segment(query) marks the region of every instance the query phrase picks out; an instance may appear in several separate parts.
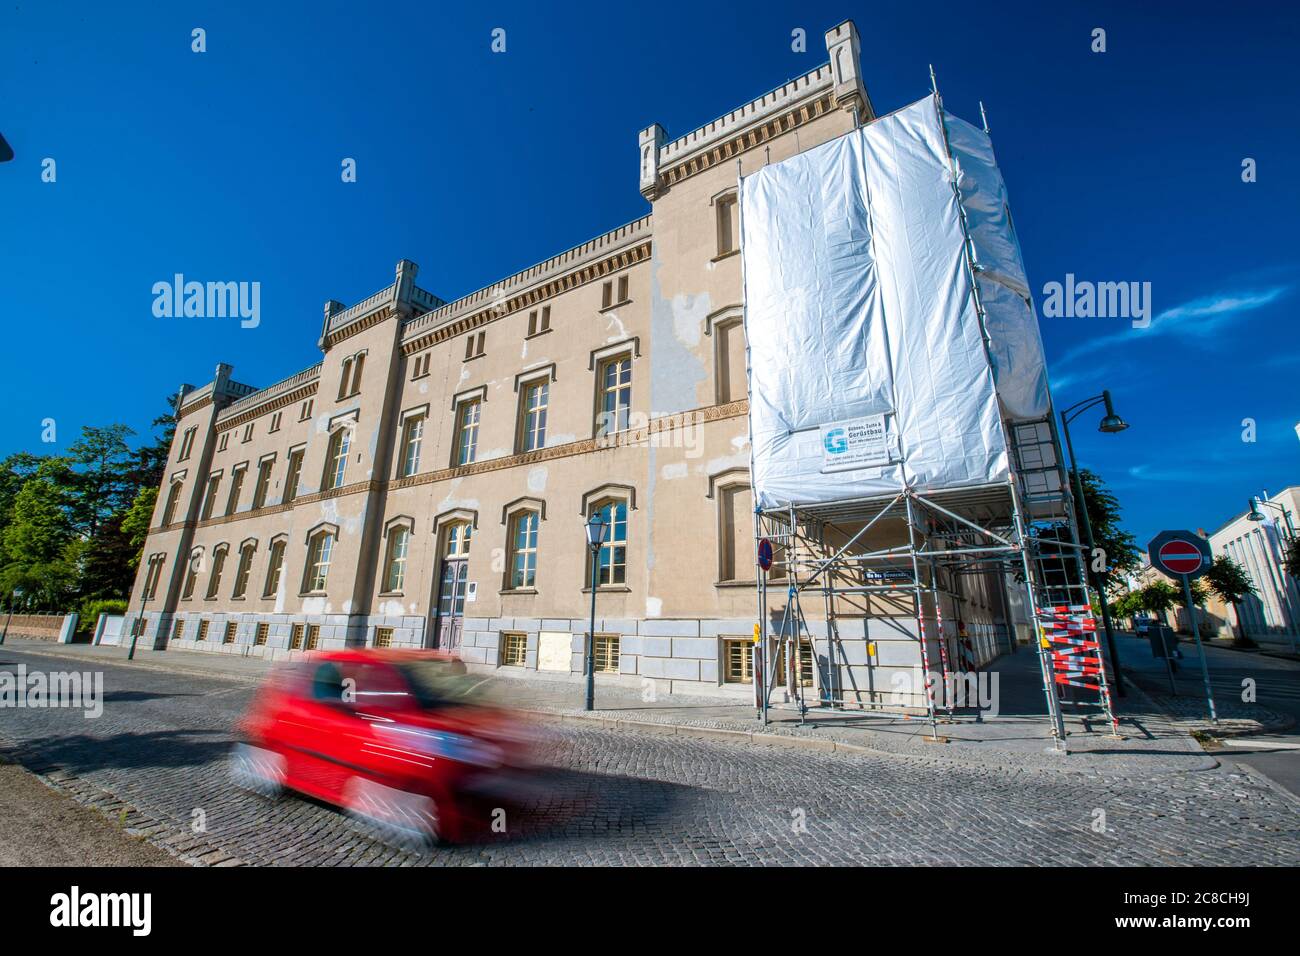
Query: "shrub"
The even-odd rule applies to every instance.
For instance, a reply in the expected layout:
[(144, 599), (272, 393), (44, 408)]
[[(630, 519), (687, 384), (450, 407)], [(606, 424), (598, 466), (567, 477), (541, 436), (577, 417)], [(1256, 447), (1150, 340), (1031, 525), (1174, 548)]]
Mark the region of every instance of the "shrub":
[(124, 615), (128, 608), (128, 602), (124, 599), (86, 599), (82, 604), (79, 610), (78, 631), (88, 631), (94, 628), (101, 613), (106, 613), (112, 615)]

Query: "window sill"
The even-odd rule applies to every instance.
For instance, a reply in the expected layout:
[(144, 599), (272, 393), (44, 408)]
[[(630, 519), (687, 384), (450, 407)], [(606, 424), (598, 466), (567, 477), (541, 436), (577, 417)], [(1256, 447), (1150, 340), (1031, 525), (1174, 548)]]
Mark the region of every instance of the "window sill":
[(722, 580), (720, 581), (715, 581), (714, 588), (755, 588), (758, 583), (754, 580)]
[(298, 595), (299, 598), (319, 597), (326, 597), (329, 593), (326, 591), (301, 591)]
[(598, 310), (599, 314), (604, 314), (624, 306), (631, 304), (632, 300), (626, 298), (625, 300), (609, 305)]
[(550, 327), (531, 333), (525, 336), (525, 340), (534, 339), (550, 333), (552, 330)]
[(739, 254), (740, 249), (736, 249), (723, 253), (719, 254), (711, 258), (710, 263), (717, 263), (737, 255)]
[(377, 596), (380, 598), (387, 598), (404, 597), (404, 591), (380, 591)]
[(499, 590), (499, 595), (518, 595), (525, 596), (536, 595), (540, 592), (534, 587), (532, 588), (504, 588)]
[[(602, 585), (597, 588), (597, 593), (631, 593), (632, 589), (624, 585)], [(590, 586), (582, 588), (584, 594), (589, 594), (593, 591)]]
[(462, 362), (470, 362), (475, 360), (484, 358), (486, 353), (480, 353), (465, 358)]

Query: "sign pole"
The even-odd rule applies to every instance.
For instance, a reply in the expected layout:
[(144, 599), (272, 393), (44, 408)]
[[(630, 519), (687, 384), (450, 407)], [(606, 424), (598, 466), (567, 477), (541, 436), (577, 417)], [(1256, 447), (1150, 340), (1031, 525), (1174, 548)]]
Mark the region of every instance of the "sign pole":
[(1189, 576), (1182, 573), (1181, 579), (1192, 632), (1197, 644), (1209, 715), (1212, 723), (1217, 724), (1217, 717), (1208, 670), (1204, 648), (1199, 635), (1199, 626), (1194, 606)]

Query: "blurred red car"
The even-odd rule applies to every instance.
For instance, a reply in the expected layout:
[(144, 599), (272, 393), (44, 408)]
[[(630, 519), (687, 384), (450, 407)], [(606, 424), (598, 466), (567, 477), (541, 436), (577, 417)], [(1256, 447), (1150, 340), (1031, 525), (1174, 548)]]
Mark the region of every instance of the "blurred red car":
[(431, 651), (360, 649), (321, 653), (279, 668), (259, 693), (238, 727), (244, 739), (232, 753), (232, 773), (237, 785), (272, 797), (289, 788), (341, 807), (380, 829), (387, 840), (418, 848), (438, 840), (460, 841), (488, 829), (498, 808), (508, 807), (527, 785), (523, 772), (533, 764), (532, 734), (501, 709), (476, 703), (473, 690), (482, 680), (469, 676), (459, 660)]

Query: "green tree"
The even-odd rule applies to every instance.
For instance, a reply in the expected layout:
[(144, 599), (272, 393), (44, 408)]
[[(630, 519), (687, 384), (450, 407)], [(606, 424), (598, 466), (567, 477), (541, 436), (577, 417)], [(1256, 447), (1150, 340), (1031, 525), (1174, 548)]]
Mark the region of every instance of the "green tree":
[[(1118, 500), (1106, 487), (1099, 475), (1088, 469), (1079, 469), (1079, 481), (1083, 489), (1083, 501), (1091, 527), (1095, 546), (1102, 550), (1106, 566), (1105, 585), (1108, 593), (1115, 594), (1122, 590), (1124, 572), (1136, 572), (1141, 566), (1139, 549), (1133, 535), (1122, 528), (1120, 523), (1122, 515)], [(1076, 494), (1075, 508), (1081, 543), (1086, 544), (1083, 510)]]
[(1167, 581), (1155, 581), (1142, 588), (1139, 593), (1141, 609), (1149, 613), (1158, 614), (1162, 620), (1167, 620), (1165, 615), (1181, 601), (1180, 591)]
[(1241, 619), (1239, 604), (1244, 598), (1258, 593), (1249, 577), (1241, 566), (1225, 555), (1215, 557), (1210, 568), (1203, 578), (1209, 588), (1217, 597), (1233, 607), (1238, 624), (1234, 632), (1234, 640), (1239, 643), (1245, 643), (1245, 634), (1240, 625)]
[(75, 493), (71, 501), (71, 511), (74, 522), (87, 537), (93, 539), (104, 522), (113, 514), (129, 506), (138, 488), (134, 475), (134, 457), (126, 441), (135, 433), (123, 423), (103, 427), (83, 426), (81, 437), (69, 447), (68, 454), (74, 466)]
[(134, 553), (130, 563), (133, 569), (138, 567), (142, 549), (147, 536), (158, 496), (158, 485), (140, 487), (131, 506), (121, 519), (121, 529), (128, 537)]
[(22, 486), (15, 499), (9, 522), (2, 531), (6, 563), (0, 571), (0, 593), (9, 594), (17, 586), (41, 609), (56, 609), (63, 605), (75, 585), (79, 570), (81, 541), (76, 537), (69, 515), (68, 468), (63, 459), (47, 459)]

